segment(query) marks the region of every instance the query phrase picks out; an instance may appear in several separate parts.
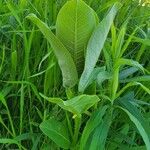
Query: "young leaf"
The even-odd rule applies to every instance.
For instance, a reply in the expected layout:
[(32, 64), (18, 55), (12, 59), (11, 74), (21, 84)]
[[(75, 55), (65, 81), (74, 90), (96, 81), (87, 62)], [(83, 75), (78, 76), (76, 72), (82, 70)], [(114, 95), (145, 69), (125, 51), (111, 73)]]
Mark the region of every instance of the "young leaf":
[(114, 79), (112, 85), (113, 85), (112, 88), (112, 99), (113, 101), (116, 97), (116, 93), (118, 89), (119, 81), (119, 74), (120, 68), (122, 65), (126, 65), (133, 66), (137, 68), (143, 72), (144, 74), (144, 69), (142, 65), (141, 65), (136, 61), (128, 59), (120, 58), (117, 60), (116, 61), (116, 62), (114, 66), (114, 72), (113, 77)]
[(115, 49), (114, 50), (115, 56), (114, 60), (115, 59), (119, 58), (120, 52), (121, 54), (121, 49), (124, 42), (124, 39), (126, 28), (127, 27), (123, 26), (120, 31), (118, 35), (118, 37), (115, 44)]
[(144, 74), (144, 70), (143, 66), (136, 61), (129, 59), (127, 59), (121, 58), (117, 60), (115, 65), (114, 69), (118, 69), (123, 65), (127, 65), (135, 67), (142, 71)]
[(63, 124), (64, 123), (58, 122), (55, 118), (51, 118), (51, 119), (45, 121), (40, 124), (40, 128), (45, 135), (46, 135), (52, 140), (60, 147), (66, 149), (68, 149), (69, 148), (71, 143), (70, 142), (70, 141), (67, 129)]
[(92, 73), (98, 59), (101, 51), (103, 47), (108, 34), (111, 26), (115, 17), (115, 16), (117, 12), (120, 7), (121, 4), (119, 3), (115, 3), (107, 15), (100, 23), (96, 28), (93, 33), (88, 43), (86, 55), (85, 65), (84, 70), (81, 76), (81, 78), (79, 84), (79, 89), (77, 89), (81, 92), (85, 92), (84, 91), (86, 87), (86, 82), (88, 81), (91, 74)]
[(78, 76), (77, 72), (76, 67), (72, 58), (69, 52), (60, 41), (52, 32), (47, 25), (38, 18), (33, 14), (31, 14), (26, 17), (31, 20), (34, 24), (38, 26), (38, 27), (45, 37), (48, 40), (52, 47), (57, 58), (60, 68), (62, 72), (63, 78), (63, 86), (67, 88), (72, 87), (76, 84), (78, 80)]
[(64, 45), (69, 51), (71, 54), (74, 61), (79, 72), (83, 71), (85, 51), (87, 44), (92, 33), (98, 22), (97, 21), (98, 16), (97, 18), (95, 15), (96, 14), (93, 9), (90, 8), (84, 1), (80, 0), (70, 0), (62, 7), (57, 17), (56, 26), (56, 35)]
[(50, 102), (55, 103), (65, 110), (72, 112), (72, 113), (77, 115), (79, 116), (91, 107), (96, 103), (101, 100), (99, 98), (99, 97), (95, 95), (82, 95), (78, 96), (66, 101), (61, 100), (63, 99), (57, 98), (49, 98), (45, 96), (42, 94), (40, 94), (42, 97)]
[(129, 35), (129, 37), (126, 41), (121, 50), (119, 58), (120, 56), (121, 58), (128, 47), (129, 45), (132, 41), (134, 35), (139, 28), (140, 27), (136, 27), (132, 33), (133, 34)]

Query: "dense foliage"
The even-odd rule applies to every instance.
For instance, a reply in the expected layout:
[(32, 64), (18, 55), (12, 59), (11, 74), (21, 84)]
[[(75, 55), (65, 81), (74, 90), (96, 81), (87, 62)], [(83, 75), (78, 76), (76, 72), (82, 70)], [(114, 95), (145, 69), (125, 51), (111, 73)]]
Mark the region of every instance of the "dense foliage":
[(54, 150), (63, 149), (86, 150), (101, 150), (105, 149), (112, 150), (122, 150), (126, 149), (133, 150), (150, 150), (150, 46), (150, 12), (149, 1), (127, 0), (26, 0), (1, 0), (0, 3), (0, 103), (0, 149), (39, 150)]

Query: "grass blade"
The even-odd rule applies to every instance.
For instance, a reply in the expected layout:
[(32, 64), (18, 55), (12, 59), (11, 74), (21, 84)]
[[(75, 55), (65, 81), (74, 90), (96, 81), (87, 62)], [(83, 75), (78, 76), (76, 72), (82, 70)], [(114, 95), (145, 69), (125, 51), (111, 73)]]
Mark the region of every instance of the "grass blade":
[(146, 145), (147, 149), (148, 150), (150, 150), (150, 139), (147, 132), (144, 128), (142, 124), (142, 121), (137, 118), (126, 109), (122, 108), (121, 109), (125, 112), (126, 112), (129, 117), (134, 124), (135, 124), (141, 135)]
[(144, 143), (145, 142), (147, 149), (148, 150), (150, 150), (150, 136), (149, 123), (148, 125), (146, 121), (143, 117), (140, 112), (135, 105), (132, 104), (133, 99), (135, 101), (133, 96), (129, 94), (128, 94), (126, 95), (120, 99), (118, 100), (119, 104), (119, 108), (125, 112), (129, 117), (133, 123), (134, 123), (143, 139)]

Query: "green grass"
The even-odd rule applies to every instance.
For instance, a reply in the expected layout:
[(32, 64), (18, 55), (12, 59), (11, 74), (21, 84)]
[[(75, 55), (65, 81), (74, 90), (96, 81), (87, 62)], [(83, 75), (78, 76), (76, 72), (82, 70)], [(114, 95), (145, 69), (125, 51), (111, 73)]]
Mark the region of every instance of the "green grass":
[[(70, 27), (73, 22), (64, 22), (63, 18), (59, 18), (59, 23), (69, 24), (66, 29), (58, 25), (57, 14), (68, 0), (5, 0), (0, 0), (0, 149), (41, 150), (77, 149), (86, 150), (101, 150), (106, 149), (111, 150), (122, 149), (137, 150), (150, 150), (150, 49), (150, 7), (146, 6), (142, 7), (138, 1), (126, 0), (121, 1), (117, 0), (84, 0), (97, 14), (100, 25), (94, 26), (91, 34), (90, 32), (86, 42), (76, 39), (75, 48), (75, 54), (68, 54), (68, 50), (72, 45)], [(86, 36), (90, 22), (86, 28), (82, 18), (78, 19), (82, 25), (80, 33), (74, 32), (72, 36), (79, 34), (79, 39)], [(80, 52), (87, 50), (86, 55), (81, 57), (76, 53)], [(115, 2), (121, 2), (122, 6), (119, 10), (117, 5), (114, 6)], [(76, 71), (76, 66), (72, 69), (74, 62), (79, 60)], [(66, 31), (62, 34), (57, 32), (62, 30)], [(44, 22), (44, 27), (39, 25)], [(39, 18), (38, 22), (35, 15)]]

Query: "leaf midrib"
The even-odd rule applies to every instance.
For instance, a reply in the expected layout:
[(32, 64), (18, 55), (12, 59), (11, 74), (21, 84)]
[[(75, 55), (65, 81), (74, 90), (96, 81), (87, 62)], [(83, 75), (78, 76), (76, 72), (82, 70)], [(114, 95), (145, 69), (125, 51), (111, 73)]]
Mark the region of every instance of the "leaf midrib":
[(74, 29), (75, 33), (74, 38), (75, 43), (74, 48), (74, 53), (73, 53), (75, 64), (77, 64), (77, 59), (76, 61), (77, 57), (76, 55), (77, 51), (76, 53), (77, 49), (77, 33), (78, 19), (77, 20), (78, 12), (78, 1), (76, 1), (75, 15), (75, 24)]

